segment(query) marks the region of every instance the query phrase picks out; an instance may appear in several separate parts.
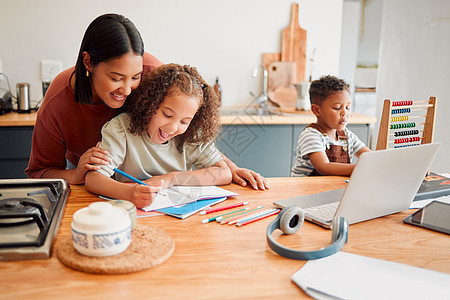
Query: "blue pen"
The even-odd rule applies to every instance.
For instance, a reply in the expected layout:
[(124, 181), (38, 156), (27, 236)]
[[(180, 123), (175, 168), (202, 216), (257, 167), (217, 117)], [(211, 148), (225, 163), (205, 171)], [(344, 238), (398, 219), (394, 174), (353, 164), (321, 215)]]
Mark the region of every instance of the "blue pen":
[(147, 185), (147, 186), (149, 185), (132, 176), (116, 168), (113, 168), (114, 171), (123, 176), (126, 177), (131, 180), (135, 182), (143, 185)]

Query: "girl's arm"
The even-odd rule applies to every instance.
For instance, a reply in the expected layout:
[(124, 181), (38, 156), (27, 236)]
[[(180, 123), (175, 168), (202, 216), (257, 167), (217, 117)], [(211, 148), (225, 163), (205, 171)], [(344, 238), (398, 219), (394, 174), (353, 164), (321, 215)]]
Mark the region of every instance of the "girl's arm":
[(350, 176), (356, 164), (343, 163), (329, 162), (328, 158), (324, 152), (320, 152), (309, 153), (309, 158), (312, 164), (319, 174), (324, 175)]
[(150, 205), (158, 192), (160, 191), (163, 183), (162, 181), (154, 181), (151, 185), (147, 186), (138, 184), (132, 184), (119, 182), (96, 171), (91, 171), (86, 174), (86, 181), (85, 183), (86, 189), (90, 192), (113, 198), (127, 200), (133, 202), (137, 208), (142, 208)]
[(196, 186), (219, 185), (225, 185), (231, 183), (232, 175), (230, 170), (226, 163), (222, 160), (221, 160), (211, 167), (196, 170), (192, 171), (175, 171), (167, 173), (163, 175), (152, 177), (144, 182), (148, 184), (153, 185), (155, 181), (164, 180), (163, 188), (169, 188), (175, 185)]

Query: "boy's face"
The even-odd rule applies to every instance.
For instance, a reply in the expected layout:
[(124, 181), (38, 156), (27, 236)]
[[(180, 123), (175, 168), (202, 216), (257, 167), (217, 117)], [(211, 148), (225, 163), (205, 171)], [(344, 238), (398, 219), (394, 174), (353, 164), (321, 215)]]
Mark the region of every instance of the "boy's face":
[(318, 120), (317, 123), (322, 129), (326, 131), (339, 130), (343, 130), (346, 126), (348, 122), (351, 112), (351, 99), (350, 94), (345, 89), (327, 97), (320, 106), (318, 105), (314, 105), (313, 111), (316, 116)]
[(197, 111), (199, 107), (199, 99), (185, 95), (181, 93), (169, 93), (164, 99), (155, 113), (151, 118), (147, 130), (147, 132), (154, 143), (160, 144), (164, 143), (178, 135), (182, 134), (187, 130), (189, 125)]

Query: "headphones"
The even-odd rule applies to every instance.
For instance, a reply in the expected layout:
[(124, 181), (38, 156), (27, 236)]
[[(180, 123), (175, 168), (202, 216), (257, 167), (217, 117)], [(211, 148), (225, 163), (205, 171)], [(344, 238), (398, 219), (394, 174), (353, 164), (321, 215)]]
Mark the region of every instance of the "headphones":
[(293, 259), (302, 260), (312, 260), (322, 258), (333, 254), (341, 250), (348, 240), (348, 223), (344, 217), (334, 217), (332, 224), (332, 242), (328, 247), (313, 251), (301, 251), (288, 248), (276, 242), (272, 236), (272, 232), (279, 228), (284, 234), (292, 234), (298, 231), (298, 230), (302, 225), (304, 221), (304, 211), (299, 207), (285, 207), (278, 215), (276, 219), (269, 224), (267, 228), (267, 240), (268, 244), (272, 250), (282, 256)]

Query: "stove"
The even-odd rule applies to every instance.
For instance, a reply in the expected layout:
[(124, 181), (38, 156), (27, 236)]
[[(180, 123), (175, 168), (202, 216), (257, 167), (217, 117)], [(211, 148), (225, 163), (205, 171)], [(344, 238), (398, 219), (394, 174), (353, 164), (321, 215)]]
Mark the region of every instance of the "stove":
[(62, 179), (0, 179), (0, 261), (8, 261), (38, 259), (45, 259), (50, 257), (53, 240), (58, 232), (59, 227), (70, 190), (68, 183)]

